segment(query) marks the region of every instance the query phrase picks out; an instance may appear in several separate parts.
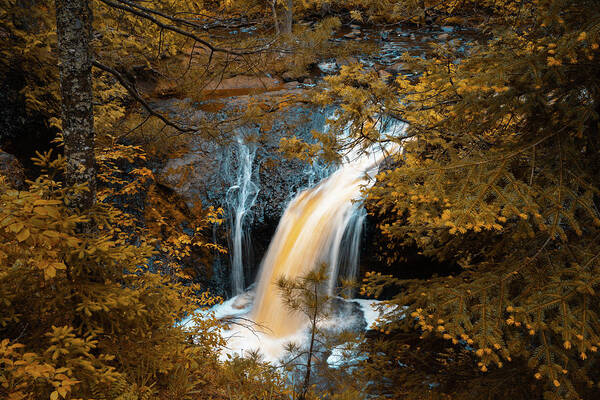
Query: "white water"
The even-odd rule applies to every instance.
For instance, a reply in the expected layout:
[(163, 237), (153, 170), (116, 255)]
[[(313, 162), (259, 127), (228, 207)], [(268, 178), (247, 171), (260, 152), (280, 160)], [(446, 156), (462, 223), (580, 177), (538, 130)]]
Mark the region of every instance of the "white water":
[[(224, 355), (234, 353), (241, 355), (248, 351), (259, 350), (267, 361), (276, 361), (284, 354), (285, 345), (290, 342), (305, 343), (307, 339), (306, 322), (300, 314), (291, 314), (282, 303), (275, 283), (281, 276), (291, 279), (299, 277), (325, 263), (329, 266), (328, 294), (335, 294), (339, 275), (350, 280), (356, 278), (359, 266), (360, 244), (366, 213), (360, 202), (363, 188), (372, 185), (380, 163), (388, 155), (384, 148), (368, 152), (352, 153), (334, 173), (295, 196), (286, 209), (262, 263), (257, 279), (255, 290), (236, 296), (214, 309), (219, 317), (244, 317), (244, 326), (234, 324), (225, 332), (228, 342)], [(252, 167), (255, 152), (240, 139), (236, 148), (238, 170), (235, 182), (227, 192), (227, 200), (232, 211), (232, 283), (237, 295), (244, 290), (243, 259), (245, 219), (258, 194), (258, 187), (252, 180)], [(355, 300), (359, 304), (369, 328), (380, 313), (372, 308), (376, 302), (369, 300)], [(403, 124), (392, 123), (382, 129), (389, 135), (396, 137), (400, 136), (404, 128)], [(349, 318), (326, 323), (342, 327)], [(248, 319), (255, 324), (252, 329), (247, 326)]]
[[(262, 356), (262, 360), (277, 364), (285, 353), (286, 346), (291, 342), (298, 344), (308, 343), (309, 337), (309, 332), (305, 330), (300, 330), (284, 337), (274, 337), (258, 326), (254, 326), (245, 319), (251, 311), (252, 305), (252, 292), (248, 292), (230, 299), (205, 311), (199, 313), (205, 317), (210, 316), (228, 323), (228, 328), (221, 332), (228, 344), (219, 355), (222, 360), (226, 360), (229, 355), (244, 356), (250, 352), (258, 351)], [(346, 301), (350, 303), (358, 303), (368, 329), (374, 327), (380, 314), (378, 307), (382, 304), (376, 300), (355, 299)], [(323, 321), (320, 326), (328, 329), (337, 328), (341, 330), (347, 327), (348, 318), (339, 317)], [(328, 362), (333, 367), (342, 360), (340, 349), (333, 349), (333, 353)], [(180, 322), (180, 326), (188, 326), (194, 323), (194, 319), (190, 317)]]
[[(337, 283), (342, 240), (351, 220), (361, 210), (360, 199), (362, 188), (373, 184), (373, 177), (386, 154), (382, 151), (361, 154), (349, 160), (330, 176), (313, 188), (304, 191), (294, 198), (284, 213), (261, 266), (254, 304), (251, 314), (252, 319), (260, 326), (267, 327), (272, 337), (284, 337), (298, 332), (306, 322), (299, 314), (291, 314), (282, 303), (275, 283), (281, 277), (295, 279), (315, 269), (322, 263), (328, 263), (330, 279), (328, 289), (331, 294)], [(356, 222), (361, 222), (359, 218), (355, 218)]]
[[(354, 212), (347, 228), (342, 246), (342, 252), (339, 265), (344, 269), (337, 273), (349, 282), (356, 281), (359, 269), (360, 253), (360, 249), (363, 229), (367, 215), (366, 210), (361, 206), (358, 211)], [(352, 289), (346, 289), (344, 294), (346, 297), (350, 297), (354, 294)]]
[(238, 135), (235, 150), (236, 162), (229, 162), (238, 166), (235, 175), (236, 179), (232, 186), (228, 189), (226, 196), (226, 200), (231, 210), (230, 214), (229, 223), (231, 231), (231, 239), (232, 245), (230, 249), (231, 265), (231, 282), (234, 295), (242, 293), (245, 288), (244, 271), (244, 250), (249, 247), (246, 225), (251, 211), (251, 207), (255, 204), (259, 191), (258, 186), (252, 181), (253, 177), (253, 165), (255, 156), (256, 148), (245, 143), (242, 137)]

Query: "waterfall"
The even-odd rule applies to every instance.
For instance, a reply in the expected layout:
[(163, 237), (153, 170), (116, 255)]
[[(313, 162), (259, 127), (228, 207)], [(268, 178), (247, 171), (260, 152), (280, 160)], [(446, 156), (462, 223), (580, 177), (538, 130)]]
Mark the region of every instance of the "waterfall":
[[(363, 187), (372, 185), (380, 162), (385, 158), (385, 151), (380, 150), (364, 153), (347, 160), (331, 175), (312, 188), (302, 191), (291, 202), (285, 211), (261, 266), (252, 314), (252, 318), (256, 323), (269, 329), (269, 334), (276, 337), (281, 337), (297, 332), (305, 322), (299, 315), (291, 315), (281, 302), (277, 291), (276, 282), (281, 276), (291, 279), (304, 275), (324, 262), (328, 264), (330, 278), (328, 289), (332, 292), (336, 284), (340, 260), (343, 238), (350, 236), (351, 245), (357, 247), (352, 254), (348, 254), (346, 258), (353, 257), (350, 275), (355, 275), (358, 264), (358, 244), (364, 220), (364, 210), (358, 201)], [(350, 235), (345, 234), (350, 224), (353, 228)]]
[(230, 239), (231, 237), (230, 255), (232, 272), (231, 273), (231, 281), (233, 293), (235, 295), (242, 293), (245, 288), (244, 275), (244, 250), (247, 250), (249, 246), (249, 238), (247, 230), (245, 229), (251, 215), (251, 208), (254, 204), (257, 198), (259, 190), (257, 184), (252, 181), (253, 177), (253, 165), (256, 151), (255, 147), (245, 143), (242, 136), (238, 134), (236, 144), (232, 150), (231, 158), (235, 158), (235, 162), (230, 159), (230, 165), (234, 165), (237, 167), (235, 171), (232, 175), (235, 177), (232, 185), (228, 190), (226, 194), (226, 201), (230, 211), (228, 220), (231, 232)]
[[(345, 267), (343, 271), (340, 271), (343, 278), (350, 281), (355, 281), (357, 277), (359, 269), (360, 253), (360, 248), (363, 229), (367, 213), (364, 207), (360, 207), (357, 211), (353, 212), (351, 221), (349, 222), (342, 245), (342, 251), (340, 262), (340, 268)], [(347, 297), (351, 297), (353, 294), (353, 290), (349, 289), (344, 293)], [(332, 286), (331, 281), (329, 286)]]

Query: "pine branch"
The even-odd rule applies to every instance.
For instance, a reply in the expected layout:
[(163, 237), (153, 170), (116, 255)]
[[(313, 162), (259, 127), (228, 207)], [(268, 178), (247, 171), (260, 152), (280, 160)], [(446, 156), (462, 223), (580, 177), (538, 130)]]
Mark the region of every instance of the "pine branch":
[(150, 9), (125, 0), (118, 0), (114, 1), (108, 0), (99, 0), (108, 6), (125, 11), (150, 21), (162, 29), (174, 32), (191, 39), (199, 43), (212, 52), (216, 52), (225, 53), (233, 55), (240, 56), (259, 53), (269, 49), (273, 41), (262, 47), (251, 50), (238, 50), (221, 48), (214, 45), (193, 33), (174, 25), (167, 24), (154, 17), (153, 14), (161, 17), (175, 23), (183, 23), (191, 27), (202, 28), (199, 26), (189, 21), (180, 18), (174, 17), (156, 10)]

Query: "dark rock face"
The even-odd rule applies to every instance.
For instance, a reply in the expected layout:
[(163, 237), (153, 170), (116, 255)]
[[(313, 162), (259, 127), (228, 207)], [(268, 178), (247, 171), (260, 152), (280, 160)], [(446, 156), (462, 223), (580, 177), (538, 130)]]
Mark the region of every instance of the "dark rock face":
[(17, 189), (22, 189), (24, 186), (25, 177), (22, 165), (21, 164), (16, 157), (3, 151), (0, 148), (0, 175), (5, 176), (8, 180), (9, 184), (13, 187)]
[[(252, 181), (259, 186), (258, 198), (251, 211), (257, 223), (279, 218), (294, 193), (308, 185), (315, 176), (315, 172), (308, 163), (284, 158), (278, 151), (280, 140), (291, 133), (304, 140), (311, 140), (311, 130), (323, 130), (326, 114), (300, 107), (294, 107), (284, 112), (275, 122), (272, 127), (260, 136), (266, 140), (255, 143), (250, 141), (247, 145), (255, 154), (252, 164)], [(232, 140), (220, 145), (208, 142), (200, 138), (190, 138), (189, 151), (183, 156), (168, 162), (160, 172), (160, 179), (162, 183), (179, 193), (190, 205), (197, 201), (207, 205), (226, 207), (226, 192), (233, 185), (241, 168), (236, 140)], [(236, 135), (243, 138), (255, 137), (260, 134), (258, 126), (243, 126), (236, 130)]]
[[(243, 226), (248, 239), (244, 246), (244, 272), (246, 285), (253, 282), (261, 260), (275, 231), (278, 222), (288, 203), (298, 191), (310, 186), (321, 178), (324, 170), (315, 169), (307, 162), (286, 159), (278, 150), (280, 141), (283, 137), (294, 135), (304, 140), (312, 140), (311, 130), (323, 130), (327, 113), (298, 106), (279, 112), (268, 129), (254, 125), (247, 125), (237, 128), (230, 139), (218, 144), (196, 137), (190, 138), (187, 153), (180, 157), (169, 161), (159, 172), (160, 183), (176, 191), (190, 206), (199, 202), (204, 206), (222, 207), (229, 222), (217, 228), (216, 239), (221, 244), (227, 244), (231, 237), (236, 204), (232, 197), (236, 197), (240, 176), (248, 166), (247, 150), (253, 158), (250, 168), (250, 181), (259, 189), (255, 201), (247, 200)], [(158, 106), (164, 110), (175, 108), (191, 110), (185, 119), (219, 118), (219, 114), (210, 115), (189, 104), (185, 108), (168, 100)], [(229, 260), (227, 256), (214, 264), (214, 277), (220, 277), (218, 282), (214, 282), (214, 287), (227, 288), (229, 282), (220, 282), (224, 277), (229, 277)]]

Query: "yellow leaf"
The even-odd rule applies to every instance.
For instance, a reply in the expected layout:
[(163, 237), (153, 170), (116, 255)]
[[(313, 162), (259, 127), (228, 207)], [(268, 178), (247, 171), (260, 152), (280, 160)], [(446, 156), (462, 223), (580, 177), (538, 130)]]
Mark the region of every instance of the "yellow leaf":
[(66, 269), (66, 267), (64, 263), (60, 262), (56, 262), (51, 264), (52, 267), (58, 270), (62, 270)]
[(57, 391), (53, 391), (50, 396), (50, 400), (57, 400), (58, 398), (59, 393)]
[(21, 242), (22, 242), (29, 238), (30, 234), (30, 231), (26, 228), (22, 230), (16, 235), (18, 241)]
[(12, 224), (7, 228), (11, 231), (16, 233), (22, 230), (24, 226), (22, 223), (18, 222), (13, 224)]
[(48, 267), (44, 269), (44, 273), (45, 279), (50, 279), (55, 277), (56, 275), (56, 269), (52, 266), (48, 266)]

